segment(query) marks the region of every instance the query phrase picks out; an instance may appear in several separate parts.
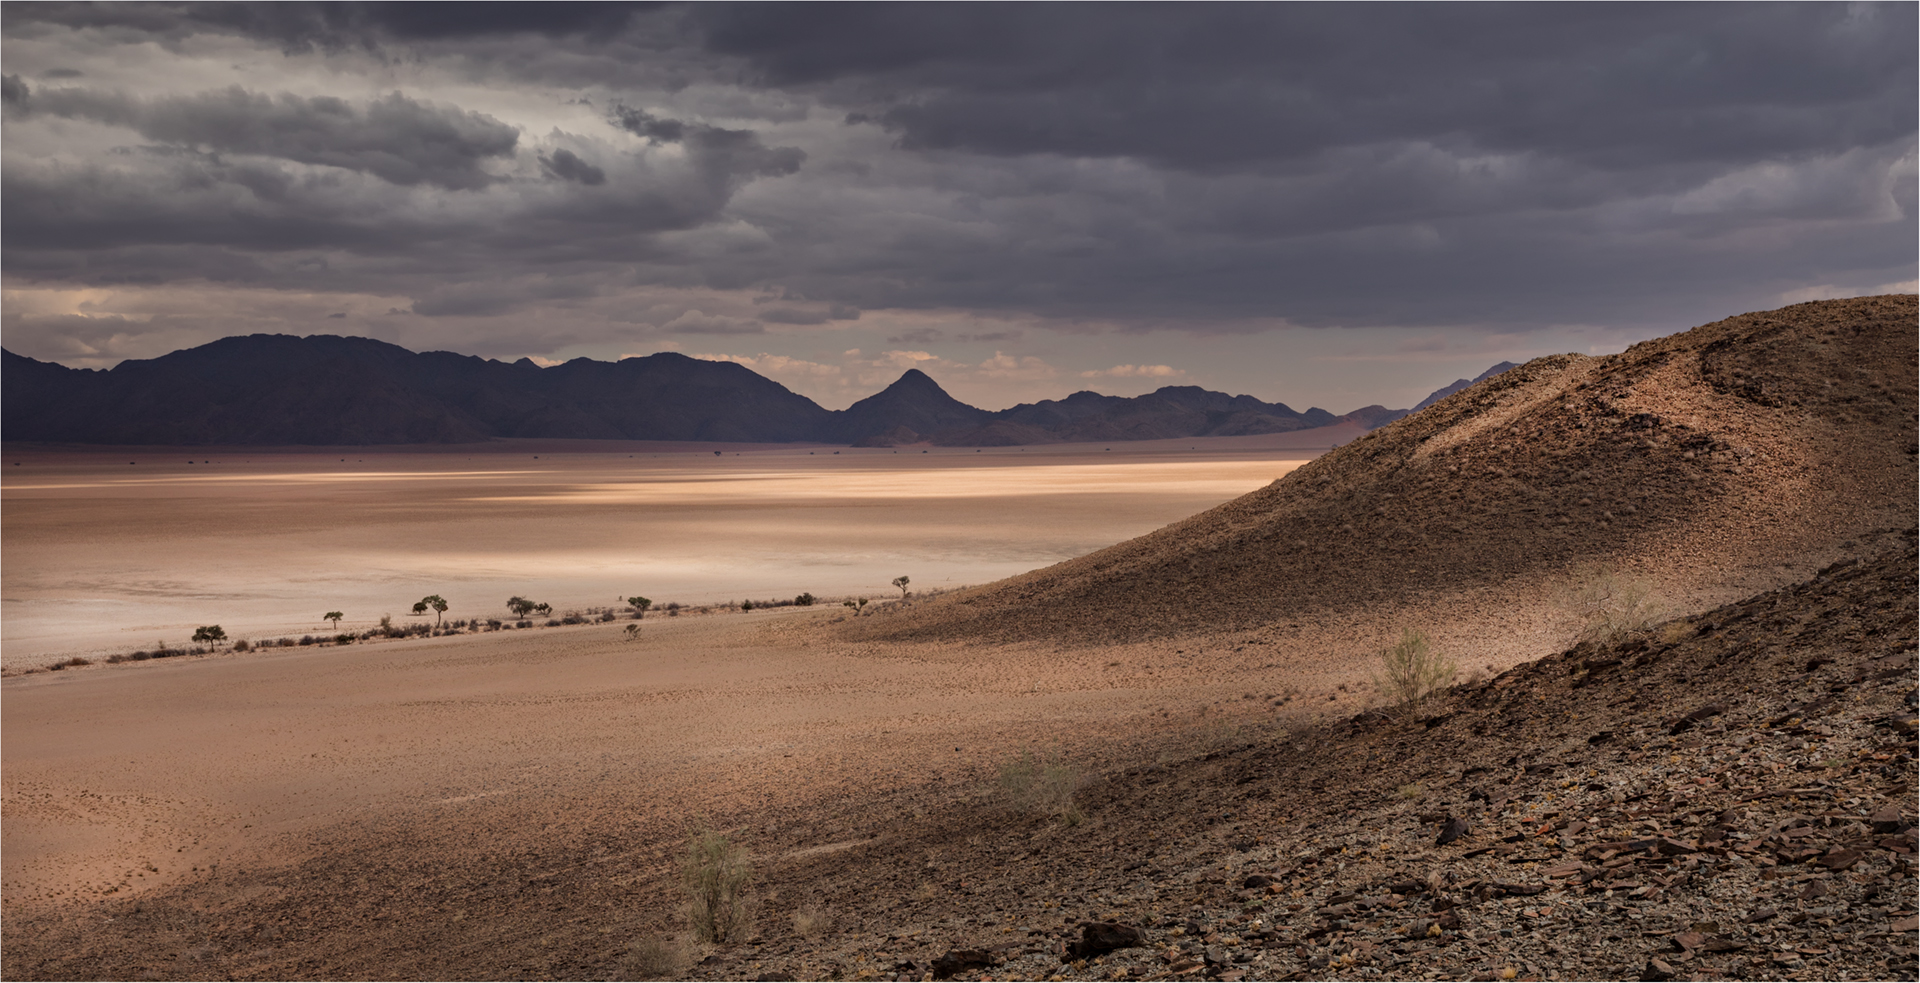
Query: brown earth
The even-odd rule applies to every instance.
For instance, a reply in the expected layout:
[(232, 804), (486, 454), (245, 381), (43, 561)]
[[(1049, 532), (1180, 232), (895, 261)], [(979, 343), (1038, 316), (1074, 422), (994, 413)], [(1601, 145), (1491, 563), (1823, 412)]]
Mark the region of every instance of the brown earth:
[[(986, 795), (826, 856), (792, 852), (770, 864), (760, 888), (768, 897), (761, 935), (743, 946), (706, 950), (694, 978), (1223, 979), (1870, 979), (1915, 977), (1916, 554), (1912, 529), (1901, 546), (1824, 570), (1813, 580), (1670, 623), (1622, 645), (1585, 645), (1449, 692), (1412, 721), (1375, 711), (1318, 726), (1288, 718), (1219, 735), (1199, 753), (1107, 769), (1080, 794), (1088, 818), (1074, 826), (1014, 810)], [(1097, 925), (1137, 929), (1134, 944), (1096, 955), (1075, 950)], [(1465, 835), (1439, 843), (1453, 820), (1464, 821)]]
[[(0, 969), (7, 978), (624, 978), (633, 940), (684, 935), (678, 856), (693, 824), (725, 830), (754, 855), (758, 926), (745, 941), (683, 950), (698, 964), (665, 969), (698, 978), (1563, 978), (1912, 978), (1914, 965), (1915, 618), (1914, 297), (1816, 303), (1729, 320), (1604, 359), (1545, 359), (1459, 394), (1226, 506), (1132, 542), (969, 594), (845, 620), (822, 614), (696, 619), (627, 649), (609, 626), (425, 640), (328, 653), (89, 668), (6, 680), (8, 876)], [(1567, 630), (1547, 614), (1574, 561), (1613, 558), (1695, 613), (1612, 648), (1586, 645), (1529, 663)], [(1366, 651), (1413, 624), (1496, 678), (1455, 688), (1413, 722), (1365, 711)], [(61, 848), (117, 862), (177, 835), (193, 870), (118, 867), (85, 885), (20, 867), (17, 830), (82, 826), (107, 813), (122, 843)], [(994, 777), (1022, 746), (1055, 749), (1087, 774), (1078, 825), (1009, 808)], [(1128, 946), (1105, 953), (1067, 951), (1093, 921)], [(223, 783), (252, 797), (219, 813), (189, 797)], [(1449, 819), (1465, 821), (1464, 837), (1436, 844)]]
[(898, 641), (1048, 639), (1095, 642), (1277, 627), (1392, 604), (1414, 624), (1450, 607), (1483, 606), (1561, 579), (1577, 563), (1603, 561), (1651, 574), (1676, 593), (1716, 602), (1794, 579), (1846, 553), (1842, 544), (1874, 529), (1905, 528), (1915, 520), (1916, 297), (1889, 296), (1809, 303), (1724, 320), (1603, 357), (1559, 356), (1537, 359), (1337, 449), (1261, 490), (1151, 534), (1039, 571), (950, 596), (907, 617), (860, 624), (857, 636)]

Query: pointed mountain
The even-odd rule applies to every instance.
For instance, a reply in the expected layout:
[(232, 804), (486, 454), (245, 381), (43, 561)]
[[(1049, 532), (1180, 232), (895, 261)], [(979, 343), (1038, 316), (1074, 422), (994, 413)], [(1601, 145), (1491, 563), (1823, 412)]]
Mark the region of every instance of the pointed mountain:
[(1462, 378), (1447, 386), (1435, 391), (1417, 404), (1411, 412), (1418, 412), (1447, 397), (1510, 369), (1518, 367), (1516, 363), (1501, 361), (1471, 380)]
[(993, 417), (989, 413), (954, 399), (928, 375), (917, 369), (910, 369), (881, 392), (855, 403), (847, 409), (838, 413), (832, 427), (833, 439), (851, 444), (903, 426), (920, 435), (980, 426)]

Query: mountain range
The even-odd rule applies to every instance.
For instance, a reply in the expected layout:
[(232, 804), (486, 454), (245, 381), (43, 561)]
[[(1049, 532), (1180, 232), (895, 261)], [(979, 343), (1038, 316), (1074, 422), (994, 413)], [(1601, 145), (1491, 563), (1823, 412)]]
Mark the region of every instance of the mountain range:
[[(1187, 386), (1169, 386), (1135, 398), (1089, 392), (989, 412), (958, 401), (917, 368), (845, 410), (831, 411), (740, 364), (662, 353), (610, 362), (581, 358), (545, 368), (526, 358), (510, 363), (447, 352), (419, 352), (360, 337), (257, 335), (231, 337), (152, 359), (125, 361), (109, 370), (76, 369), (0, 350), (5, 440), (138, 445), (354, 445), (461, 443), (513, 437), (751, 442), (814, 442), (882, 446), (927, 442), (945, 446), (994, 446), (1277, 433), (1350, 421), (1374, 430), (1411, 412), (1370, 405), (1343, 416)], [(1463, 379), (1422, 406), (1469, 382)]]

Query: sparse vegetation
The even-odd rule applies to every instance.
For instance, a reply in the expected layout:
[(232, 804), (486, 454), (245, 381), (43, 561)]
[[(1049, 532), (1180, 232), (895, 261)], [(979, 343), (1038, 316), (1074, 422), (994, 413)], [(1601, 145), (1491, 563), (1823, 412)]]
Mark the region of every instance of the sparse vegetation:
[(1023, 749), (1018, 759), (1001, 765), (999, 772), (999, 786), (1016, 809), (1057, 816), (1069, 826), (1076, 825), (1085, 817), (1073, 798), (1085, 780), (1080, 769), (1057, 750), (1051, 753), (1037, 754), (1029, 749)]
[(220, 625), (199, 626), (192, 637), (192, 642), (215, 643), (223, 641), (228, 637)]
[(815, 903), (809, 903), (796, 910), (792, 916), (794, 933), (804, 938), (816, 937), (832, 930), (835, 920), (831, 911)]
[(903, 601), (908, 595), (908, 586), (910, 583), (910, 577), (906, 575), (902, 575), (891, 580), (892, 585), (901, 590)]
[(518, 596), (512, 596), (507, 603), (507, 607), (522, 621), (527, 620), (529, 615), (536, 613), (545, 614), (551, 614), (551, 604), (537, 602)]
[(1599, 563), (1582, 566), (1574, 572), (1574, 586), (1566, 601), (1566, 607), (1580, 625), (1578, 640), (1608, 644), (1616, 643), (1647, 631), (1666, 616), (1666, 607), (1655, 598), (1651, 584), (1645, 579), (1628, 574), (1609, 564)]
[(1409, 718), (1417, 715), (1423, 703), (1433, 693), (1451, 683), (1457, 672), (1456, 664), (1435, 651), (1423, 633), (1407, 629), (1399, 642), (1380, 652), (1382, 670), (1375, 682), (1376, 687), (1393, 703), (1402, 715)]
[(626, 599), (627, 605), (635, 611), (634, 620), (642, 620), (646, 612), (653, 604), (651, 599), (641, 596), (633, 596)]
[(752, 871), (746, 851), (723, 833), (702, 829), (691, 836), (683, 870), (684, 882), (689, 893), (688, 918), (695, 938), (701, 942), (724, 943), (746, 937), (750, 930), (751, 912), (746, 890), (752, 879)]
[(418, 614), (423, 614), (430, 609), (436, 613), (436, 630), (440, 625), (441, 615), (448, 610), (448, 602), (438, 594), (428, 596), (413, 605), (413, 613)]
[(344, 613), (340, 611), (330, 611), (323, 615), (323, 620), (328, 620), (332, 622), (336, 632), (338, 632), (339, 623), (344, 617)]
[(672, 980), (684, 978), (691, 961), (684, 947), (674, 938), (667, 936), (646, 936), (632, 943), (619, 965), (621, 979), (640, 980)]
[(864, 607), (870, 602), (864, 596), (856, 599), (851, 599), (843, 601), (843, 606), (847, 607), (853, 610), (855, 616), (859, 615)]
[(810, 593), (802, 593), (794, 599), (793, 604), (796, 606), (810, 607), (814, 604), (816, 600), (815, 596)]

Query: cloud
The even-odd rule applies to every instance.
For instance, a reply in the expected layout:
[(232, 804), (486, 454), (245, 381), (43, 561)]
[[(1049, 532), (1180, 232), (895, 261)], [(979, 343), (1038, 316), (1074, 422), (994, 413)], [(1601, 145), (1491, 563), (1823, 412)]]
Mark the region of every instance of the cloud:
[(8, 28), (17, 30), (41, 23), (108, 30), (121, 35), (147, 35), (176, 41), (205, 34), (251, 37), (272, 42), (288, 52), (336, 51), (352, 47), (372, 48), (387, 44), (518, 35), (550, 37), (600, 36), (623, 29), (644, 6), (621, 3), (500, 3), (458, 8), (434, 4), (337, 3), (235, 3), (201, 4), (46, 4), (8, 14)]
[(541, 154), (538, 158), (543, 170), (549, 175), (557, 179), (592, 186), (605, 184), (606, 176), (603, 170), (586, 162), (567, 149), (559, 148), (550, 155)]
[(763, 353), (753, 356), (742, 356), (726, 354), (693, 354), (689, 356), (697, 359), (734, 362), (745, 366), (776, 381), (789, 382), (796, 379), (811, 381), (840, 379), (844, 374), (842, 367), (779, 355)]
[(676, 334), (723, 335), (743, 335), (764, 333), (765, 327), (758, 320), (720, 315), (709, 315), (697, 309), (687, 311), (661, 327), (663, 331)]
[(824, 311), (791, 308), (774, 308), (761, 312), (758, 316), (760, 320), (768, 323), (788, 325), (805, 326), (824, 324), (836, 321), (849, 321), (858, 320), (861, 314), (859, 309), (843, 305), (835, 305)]
[(480, 188), (496, 180), (482, 166), (487, 160), (512, 157), (519, 131), (485, 114), (415, 101), (398, 92), (358, 105), (331, 96), (265, 95), (236, 86), (192, 96), (149, 99), (79, 88), (43, 89), (29, 97), (23, 93), (16, 104), (26, 111), (128, 127), (145, 138), (176, 146), (264, 156), (367, 173), (397, 185), (430, 184), (457, 190)]
[[(1811, 291), (1867, 290), (1916, 277), (1914, 5), (1158, 6), (496, 6), (41, 4), (7, 7), (0, 184), (0, 257), (11, 291), (166, 285), (200, 297), (199, 335), (130, 305), (123, 331), (197, 342), (249, 325), (236, 306), (324, 329), (328, 311), (414, 310), (424, 316), (379, 318), (397, 334), (456, 350), (608, 355), (648, 338), (740, 338), (840, 372), (837, 394), (898, 376), (901, 356), (835, 356), (847, 348), (910, 353), (981, 402), (1055, 396), (1019, 388), (1175, 365), (1209, 387), (1263, 385), (1262, 398), (1345, 403), (1358, 381), (1322, 398), (1324, 333), (1359, 339), (1336, 350), (1429, 364), (1487, 350), (1486, 339), (1588, 324), (1560, 350), (1662, 333)], [(1406, 337), (1435, 339), (1433, 352), (1394, 352)]]
[(789, 175), (798, 171), (808, 155), (798, 147), (767, 147), (752, 130), (726, 129), (702, 123), (689, 123), (675, 119), (657, 117), (645, 111), (624, 105), (616, 105), (608, 115), (611, 123), (654, 144), (682, 144), (701, 169), (713, 173), (740, 177)]
[(914, 344), (923, 345), (932, 344), (940, 341), (944, 338), (944, 334), (939, 328), (920, 328), (887, 337), (886, 341), (893, 344)]
[(1165, 365), (1116, 365), (1106, 369), (1085, 371), (1078, 374), (1083, 378), (1136, 378), (1163, 379), (1180, 377), (1186, 375), (1184, 371)]
[(979, 363), (980, 375), (993, 379), (1015, 381), (1037, 381), (1053, 379), (1059, 375), (1059, 370), (1037, 356), (1012, 356), (996, 351), (994, 356)]

